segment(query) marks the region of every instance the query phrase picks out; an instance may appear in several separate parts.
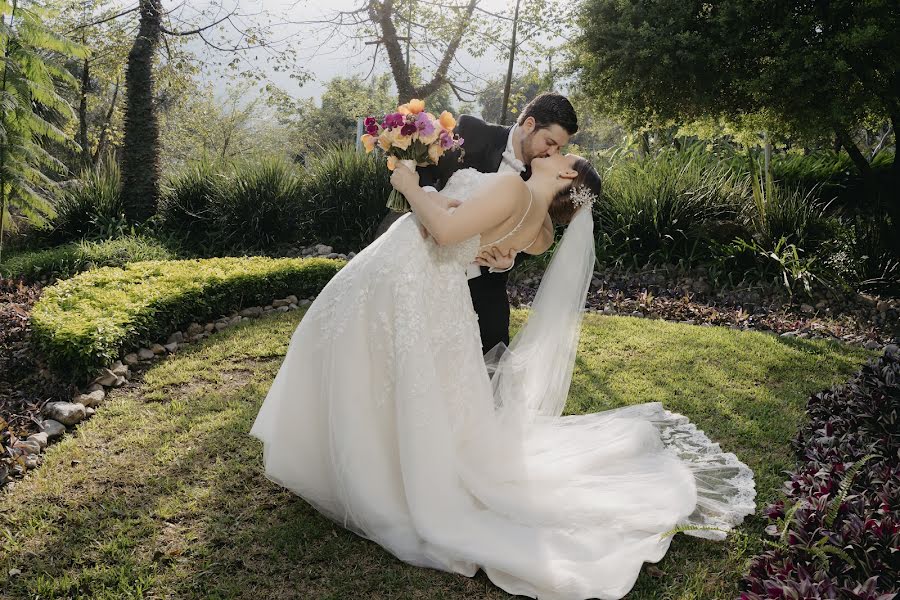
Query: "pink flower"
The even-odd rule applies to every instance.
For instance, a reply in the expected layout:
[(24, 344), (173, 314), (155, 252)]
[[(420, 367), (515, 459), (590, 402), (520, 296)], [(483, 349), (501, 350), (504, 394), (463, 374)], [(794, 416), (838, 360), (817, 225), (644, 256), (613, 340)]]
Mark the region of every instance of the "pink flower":
[(383, 126), (386, 128), (390, 128), (401, 127), (404, 123), (404, 115), (397, 113), (393, 113), (385, 116)]
[(420, 134), (424, 136), (430, 136), (434, 133), (435, 129), (434, 123), (427, 113), (422, 112), (418, 114), (416, 121), (416, 126)]
[(448, 133), (447, 131), (443, 131), (440, 136), (440, 144), (443, 149), (449, 149), (453, 147), (454, 143), (452, 134)]

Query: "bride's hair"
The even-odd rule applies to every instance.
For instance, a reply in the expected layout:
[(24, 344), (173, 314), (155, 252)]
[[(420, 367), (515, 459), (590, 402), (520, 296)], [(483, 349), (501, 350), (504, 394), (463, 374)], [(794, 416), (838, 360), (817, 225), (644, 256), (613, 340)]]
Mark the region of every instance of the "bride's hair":
[(574, 215), (577, 208), (572, 200), (573, 193), (583, 186), (590, 193), (599, 198), (601, 191), (601, 179), (598, 173), (587, 159), (581, 158), (574, 163), (573, 168), (578, 174), (571, 185), (558, 192), (552, 200), (549, 209), (549, 214), (553, 223), (559, 225), (568, 225)]

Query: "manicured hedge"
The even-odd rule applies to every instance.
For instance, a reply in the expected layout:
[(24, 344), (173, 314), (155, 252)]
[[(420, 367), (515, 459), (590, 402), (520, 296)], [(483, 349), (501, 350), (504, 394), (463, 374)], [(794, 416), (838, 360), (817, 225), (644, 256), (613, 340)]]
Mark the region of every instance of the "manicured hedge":
[(745, 579), (746, 590), (740, 600), (789, 599), (891, 600), (900, 593), (900, 356), (893, 345), (880, 360), (868, 364), (849, 384), (810, 397), (808, 408), (810, 420), (793, 443), (801, 461), (785, 485), (786, 498), (767, 507), (771, 549), (755, 558)]
[(275, 259), (263, 257), (245, 257), (168, 261), (148, 261), (131, 263), (119, 268), (102, 268), (81, 274), (47, 288), (32, 312), (33, 337), (38, 348), (46, 357), (51, 368), (64, 377), (74, 380), (87, 377), (94, 371), (139, 346), (163, 339), (169, 334), (193, 321), (209, 320), (244, 307), (268, 304), (272, 299), (294, 294), (301, 297), (317, 294), (343, 265), (343, 261), (313, 258), (307, 259)]

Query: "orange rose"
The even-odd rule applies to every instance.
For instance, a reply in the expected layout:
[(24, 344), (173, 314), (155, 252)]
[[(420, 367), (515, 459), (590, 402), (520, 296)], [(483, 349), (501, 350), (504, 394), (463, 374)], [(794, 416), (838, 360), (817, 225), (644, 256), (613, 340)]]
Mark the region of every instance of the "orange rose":
[(411, 114), (410, 104), (404, 104), (400, 106), (399, 105), (397, 112), (403, 115), (406, 115)]
[(433, 163), (437, 164), (439, 160), (443, 155), (445, 151), (440, 144), (436, 144), (429, 146), (428, 151), (429, 157)]
[(445, 130), (450, 131), (454, 129), (456, 125), (456, 121), (453, 115), (448, 111), (443, 111), (440, 116), (439, 121), (441, 125)]
[(419, 114), (425, 110), (425, 101), (418, 99), (412, 99), (408, 104), (409, 109), (412, 114)]
[(387, 168), (391, 171), (392, 171), (396, 168), (397, 160), (393, 155), (389, 155), (387, 158)]
[(387, 151), (391, 148), (392, 140), (391, 132), (385, 130), (378, 136), (378, 142), (383, 151)]
[(361, 142), (365, 148), (367, 154), (373, 151), (376, 143), (376, 138), (369, 134), (365, 134), (361, 136)]
[(404, 150), (408, 149), (411, 144), (413, 140), (413, 136), (396, 135), (392, 141), (392, 145), (397, 148)]

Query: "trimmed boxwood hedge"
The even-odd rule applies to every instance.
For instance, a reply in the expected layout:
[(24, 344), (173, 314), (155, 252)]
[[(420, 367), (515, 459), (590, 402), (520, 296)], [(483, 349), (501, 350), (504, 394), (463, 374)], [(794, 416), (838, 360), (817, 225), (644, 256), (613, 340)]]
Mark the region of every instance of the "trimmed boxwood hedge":
[(317, 294), (345, 263), (341, 261), (317, 258), (299, 259), (276, 259), (264, 257), (244, 257), (167, 261), (146, 261), (131, 263), (121, 267), (106, 267), (83, 273), (47, 288), (33, 310), (31, 319), (34, 341), (54, 371), (69, 380), (86, 378), (99, 368), (140, 346), (162, 339), (193, 321), (209, 320), (245, 307), (268, 304), (272, 299), (294, 294), (303, 297)]

